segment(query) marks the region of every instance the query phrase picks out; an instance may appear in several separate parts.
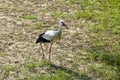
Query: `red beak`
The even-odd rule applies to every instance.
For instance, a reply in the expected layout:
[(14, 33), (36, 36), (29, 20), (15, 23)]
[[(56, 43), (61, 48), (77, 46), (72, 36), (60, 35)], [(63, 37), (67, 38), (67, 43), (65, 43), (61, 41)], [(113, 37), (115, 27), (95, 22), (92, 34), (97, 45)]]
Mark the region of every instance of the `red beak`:
[(69, 29), (65, 23), (63, 21), (63, 26), (65, 26), (65, 28)]

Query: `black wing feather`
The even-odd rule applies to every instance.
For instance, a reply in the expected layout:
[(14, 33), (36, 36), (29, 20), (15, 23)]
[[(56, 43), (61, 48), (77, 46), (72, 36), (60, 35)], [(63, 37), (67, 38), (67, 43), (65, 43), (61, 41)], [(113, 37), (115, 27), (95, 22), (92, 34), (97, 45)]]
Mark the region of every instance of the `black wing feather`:
[(52, 41), (46, 39), (42, 37), (45, 33), (45, 32), (41, 34), (40, 34), (36, 41), (36, 45), (38, 43), (47, 43)]

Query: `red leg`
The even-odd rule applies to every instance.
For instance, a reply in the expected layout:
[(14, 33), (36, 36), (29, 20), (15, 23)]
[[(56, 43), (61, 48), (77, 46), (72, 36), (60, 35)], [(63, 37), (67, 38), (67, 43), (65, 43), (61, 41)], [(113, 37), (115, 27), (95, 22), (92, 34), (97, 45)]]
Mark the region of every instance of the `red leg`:
[(42, 54), (44, 60), (45, 54), (44, 56), (44, 51), (42, 45), (42, 43), (40, 43), (41, 48), (42, 50)]
[(50, 60), (51, 54), (51, 50), (53, 43), (51, 43), (49, 50), (49, 62)]

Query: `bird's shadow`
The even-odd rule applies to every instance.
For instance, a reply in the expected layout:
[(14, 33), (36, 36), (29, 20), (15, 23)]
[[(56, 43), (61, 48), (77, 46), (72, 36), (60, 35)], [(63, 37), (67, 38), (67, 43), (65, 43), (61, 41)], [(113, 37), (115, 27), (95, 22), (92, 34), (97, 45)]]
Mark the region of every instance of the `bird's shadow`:
[(49, 61), (49, 65), (55, 69), (55, 70), (59, 70), (63, 71), (67, 73), (73, 77), (78, 80), (93, 80), (93, 78), (88, 76), (87, 74), (82, 74), (84, 73), (81, 74), (70, 69), (66, 67), (56, 65), (50, 62)]

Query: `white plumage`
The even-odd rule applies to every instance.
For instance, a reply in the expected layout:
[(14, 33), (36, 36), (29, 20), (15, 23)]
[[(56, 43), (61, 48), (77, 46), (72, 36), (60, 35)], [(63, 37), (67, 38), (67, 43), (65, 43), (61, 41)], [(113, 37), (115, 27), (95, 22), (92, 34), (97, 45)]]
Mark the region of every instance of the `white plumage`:
[[(36, 41), (36, 43), (40, 43), (40, 45), (43, 52), (42, 43), (49, 43), (47, 42), (51, 43), (49, 50), (49, 61), (50, 59), (51, 48), (53, 44), (53, 43), (60, 39), (61, 39), (62, 27), (62, 26), (66, 26), (64, 27), (68, 28), (64, 22), (64, 20), (60, 20), (59, 22), (59, 26), (58, 30), (54, 31), (55, 30), (49, 30), (39, 35), (39, 36)], [(43, 54), (43, 59), (44, 57), (44, 52)]]
[(47, 30), (43, 36), (43, 38), (44, 38), (51, 41), (53, 38), (54, 40), (54, 37), (58, 35), (58, 31), (50, 30), (48, 32)]

